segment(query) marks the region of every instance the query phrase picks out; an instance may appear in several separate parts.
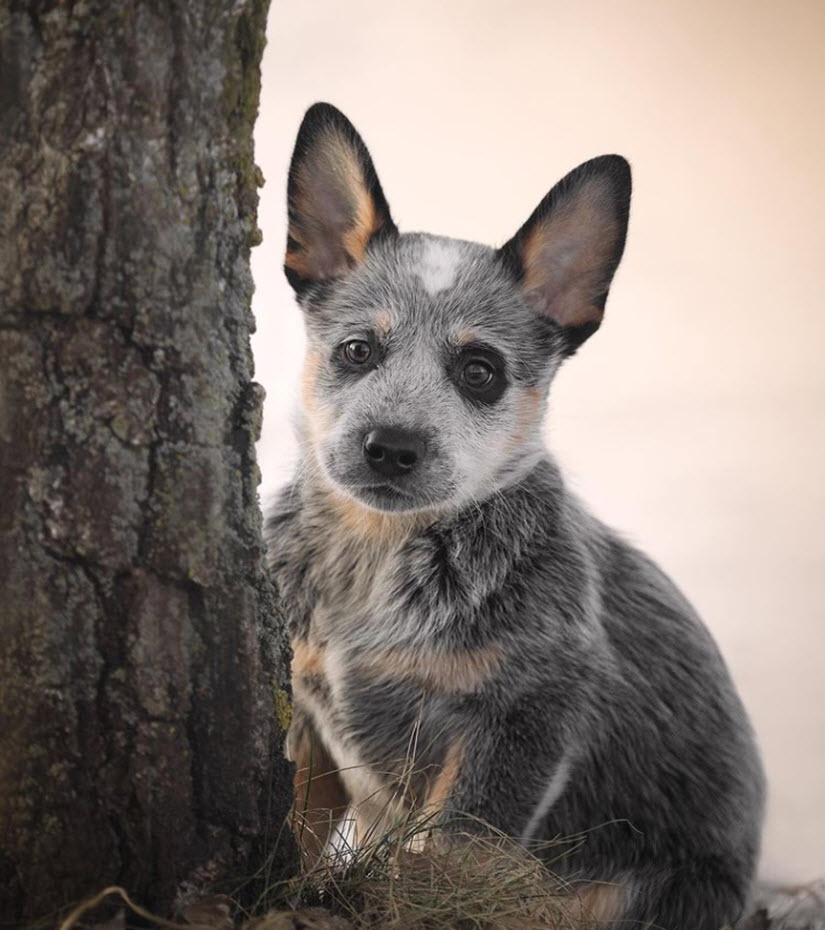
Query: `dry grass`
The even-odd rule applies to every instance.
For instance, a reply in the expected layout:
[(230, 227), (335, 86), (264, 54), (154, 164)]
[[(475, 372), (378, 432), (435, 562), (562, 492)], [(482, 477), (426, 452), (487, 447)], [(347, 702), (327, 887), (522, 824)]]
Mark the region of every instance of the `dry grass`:
[[(239, 888), (231, 895), (214, 895), (191, 904), (183, 910), (183, 923), (155, 917), (136, 905), (122, 888), (111, 887), (78, 907), (60, 923), (57, 930), (118, 930), (129, 925), (127, 913), (164, 930), (409, 930), (582, 930), (595, 926), (582, 900), (537, 858), (503, 836), (490, 833), (461, 835), (447, 846), (430, 841), (430, 825), (421, 820), (402, 822), (356, 851), (343, 843), (317, 866), (290, 880), (265, 887), (253, 904), (242, 910), (237, 903), (245, 889)], [(102, 925), (90, 919), (105, 898), (116, 898), (125, 908), (120, 915)], [(244, 885), (254, 887), (266, 867)], [(563, 854), (566, 844), (558, 844), (558, 854)], [(422, 851), (413, 852), (410, 847), (423, 847)]]
[[(489, 832), (456, 836), (448, 846), (435, 844), (429, 837), (429, 823), (404, 821), (355, 851), (343, 844), (342, 848), (302, 876), (293, 889), (295, 900), (322, 906), (356, 930), (566, 930), (580, 930), (588, 925), (580, 900), (545, 864), (504, 836)], [(564, 851), (564, 844), (558, 844), (559, 855)]]
[[(594, 930), (599, 925), (584, 899), (551, 872), (547, 865), (508, 839), (492, 833), (459, 836), (448, 848), (428, 842), (422, 852), (409, 851), (430, 833), (427, 823), (401, 823), (358, 851), (344, 846), (317, 866), (290, 880), (266, 887), (247, 910), (239, 906), (240, 893), (260, 880), (267, 866), (233, 895), (209, 895), (183, 908), (180, 923), (153, 915), (131, 900), (125, 889), (112, 886), (80, 905), (56, 925), (56, 930), (122, 930), (137, 925), (173, 930)], [(748, 918), (738, 925), (743, 930), (825, 930), (825, 882), (794, 889), (762, 889)], [(120, 910), (101, 923), (101, 905), (108, 900), (120, 905)], [(556, 843), (541, 856), (563, 856), (570, 843)]]

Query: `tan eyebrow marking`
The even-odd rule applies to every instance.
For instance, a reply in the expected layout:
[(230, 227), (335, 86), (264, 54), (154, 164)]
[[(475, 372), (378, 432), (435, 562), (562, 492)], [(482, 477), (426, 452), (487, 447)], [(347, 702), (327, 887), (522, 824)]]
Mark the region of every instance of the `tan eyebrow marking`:
[(468, 329), (457, 330), (453, 335), (453, 340), (456, 345), (463, 346), (469, 345), (478, 342), (482, 341), (478, 335), (473, 330)]
[(372, 323), (374, 329), (380, 336), (386, 336), (391, 328), (392, 320), (391, 314), (387, 311), (381, 311), (373, 318)]

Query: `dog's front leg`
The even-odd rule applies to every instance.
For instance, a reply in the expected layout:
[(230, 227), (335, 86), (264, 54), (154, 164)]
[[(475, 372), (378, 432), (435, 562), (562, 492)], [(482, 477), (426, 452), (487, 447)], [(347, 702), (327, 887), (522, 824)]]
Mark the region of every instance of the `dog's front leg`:
[[(548, 722), (544, 695), (538, 694), (523, 699), (503, 717), (480, 720), (450, 744), (438, 775), (431, 782), (427, 823), (434, 828), (427, 835), (438, 849), (468, 840), (467, 834), (502, 834), (545, 859), (557, 832), (551, 826), (554, 807), (561, 802), (571, 782), (581, 746), (568, 729)], [(594, 927), (610, 926), (626, 914), (634, 884), (584, 880), (570, 883), (558, 901), (572, 922)], [(482, 859), (493, 850), (485, 844), (478, 849)]]
[(431, 811), (438, 810), (438, 824), (451, 831), (460, 830), (474, 833), (492, 828), (528, 846), (545, 838), (547, 816), (567, 788), (577, 748), (566, 739), (562, 726), (550, 724), (540, 699), (525, 698), (519, 701), (506, 716), (487, 720), (476, 720), (450, 745), (438, 776), (432, 782), (427, 802)]
[(324, 855), (345, 814), (349, 801), (336, 764), (321, 740), (308, 716), (297, 704), (287, 738), (287, 755), (295, 764), (294, 787), (294, 800), (291, 818), (292, 827), (309, 869)]

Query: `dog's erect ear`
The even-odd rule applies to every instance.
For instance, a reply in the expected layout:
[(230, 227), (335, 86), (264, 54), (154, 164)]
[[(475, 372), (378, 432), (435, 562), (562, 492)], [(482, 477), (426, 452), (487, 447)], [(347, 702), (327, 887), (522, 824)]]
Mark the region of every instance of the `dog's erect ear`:
[(573, 351), (600, 326), (610, 284), (624, 249), (631, 190), (630, 166), (625, 159), (617, 155), (606, 155), (586, 162), (567, 175), (550, 191), (516, 235), (500, 249), (499, 255), (516, 276), (526, 300), (538, 313), (548, 316), (564, 331), (569, 351)]
[(364, 259), (369, 243), (375, 237), (397, 233), (366, 146), (348, 119), (337, 108), (325, 103), (317, 103), (308, 110), (301, 125), (293, 154), (288, 181), (288, 211), (289, 223), (285, 271), (291, 285), (298, 291), (315, 282), (334, 279)]

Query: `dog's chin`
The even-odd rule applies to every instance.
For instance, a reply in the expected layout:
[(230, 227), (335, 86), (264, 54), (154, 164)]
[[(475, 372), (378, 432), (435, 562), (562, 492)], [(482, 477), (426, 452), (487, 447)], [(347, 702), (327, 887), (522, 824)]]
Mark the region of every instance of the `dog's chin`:
[(367, 485), (347, 486), (344, 490), (356, 500), (370, 509), (386, 513), (410, 513), (426, 510), (437, 506), (437, 502), (408, 491), (400, 489), (391, 484), (376, 483)]

